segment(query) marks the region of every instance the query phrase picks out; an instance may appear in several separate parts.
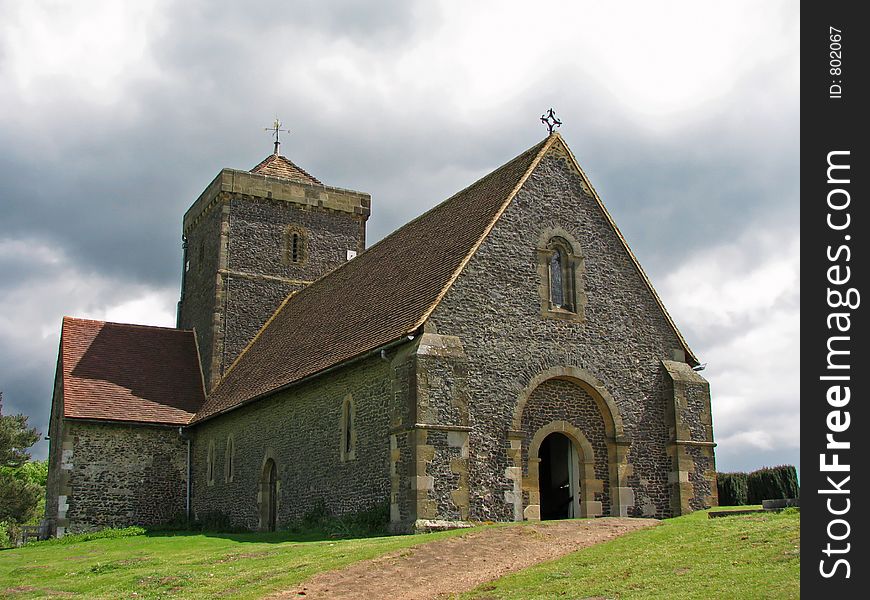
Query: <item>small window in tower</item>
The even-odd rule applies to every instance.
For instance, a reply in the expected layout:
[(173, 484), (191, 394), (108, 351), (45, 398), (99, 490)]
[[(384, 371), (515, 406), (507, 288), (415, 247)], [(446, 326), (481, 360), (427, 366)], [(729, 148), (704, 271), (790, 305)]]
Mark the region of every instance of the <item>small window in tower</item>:
[(299, 262), (300, 258), (300, 241), (298, 233), (292, 233), (292, 241), (291, 258), (292, 262)]
[(306, 230), (300, 226), (292, 225), (285, 230), (284, 254), (284, 262), (288, 265), (300, 265), (306, 262), (308, 238)]

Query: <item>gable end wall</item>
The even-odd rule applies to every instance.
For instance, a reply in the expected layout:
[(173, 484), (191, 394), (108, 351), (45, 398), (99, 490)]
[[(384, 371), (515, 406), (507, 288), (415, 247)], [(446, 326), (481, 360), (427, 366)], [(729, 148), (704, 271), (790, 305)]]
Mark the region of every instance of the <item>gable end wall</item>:
[[(574, 365), (594, 375), (611, 395), (620, 413), (630, 445), (619, 474), (634, 493), (623, 493), (628, 515), (665, 517), (672, 515), (668, 485), (670, 461), (666, 447), (670, 437), (664, 416), (668, 382), (661, 361), (672, 357), (672, 350), (683, 346), (580, 176), (558, 152), (550, 152), (527, 180), (429, 320), (431, 328), (439, 334), (460, 336), (468, 357), (468, 389), (471, 432), (469, 476), (471, 519), (509, 520), (515, 517), (516, 488), (512, 479), (509, 433), (520, 393), (536, 375), (550, 368)], [(536, 260), (536, 247), (543, 230), (564, 228), (578, 241), (583, 253), (586, 304), (584, 322), (541, 318), (540, 278)], [(522, 450), (527, 451), (532, 432), (522, 432)]]

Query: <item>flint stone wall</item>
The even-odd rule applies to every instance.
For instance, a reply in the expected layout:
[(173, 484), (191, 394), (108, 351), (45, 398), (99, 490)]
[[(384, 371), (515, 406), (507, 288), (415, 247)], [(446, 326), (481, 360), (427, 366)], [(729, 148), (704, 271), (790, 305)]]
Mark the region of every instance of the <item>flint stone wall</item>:
[[(513, 464), (508, 454), (508, 437), (520, 393), (534, 376), (551, 367), (573, 365), (592, 373), (612, 395), (622, 417), (626, 436), (630, 439), (628, 483), (634, 490), (634, 504), (628, 507), (628, 515), (664, 517), (672, 515), (667, 479), (671, 464), (666, 449), (669, 438), (665, 417), (665, 399), (662, 361), (682, 346), (614, 231), (581, 178), (560, 155), (550, 153), (528, 179), (429, 320), (439, 334), (460, 336), (468, 358), (468, 397), (470, 433), (469, 483), (471, 519), (511, 521), (515, 510), (505, 493), (514, 490), (507, 469)], [(536, 247), (543, 231), (562, 227), (576, 239), (582, 249), (586, 300), (585, 321), (544, 318), (541, 313), (540, 283)], [(522, 448), (527, 453), (530, 439), (526, 434)], [(583, 422), (570, 421), (582, 430)]]
[[(185, 276), (184, 296), (180, 311), (180, 327), (196, 329), (206, 384), (211, 388), (290, 292), (301, 290), (304, 286), (347, 261), (347, 250), (362, 252), (365, 248), (365, 225), (368, 214), (369, 198), (360, 196), (363, 207), (351, 212), (308, 204), (239, 193), (221, 191), (196, 218), (186, 222), (190, 267)], [(294, 262), (288, 252), (288, 230), (290, 226), (301, 235), (301, 260)], [(310, 191), (321, 188), (296, 184), (295, 188)]]
[(219, 204), (207, 212), (190, 231), (186, 232), (189, 268), (184, 277), (183, 295), (179, 309), (179, 326), (184, 329), (195, 329), (202, 368), (208, 384), (215, 346), (214, 320), (216, 307), (216, 288), (218, 277), (223, 213)]
[[(389, 442), (391, 387), (390, 364), (377, 355), (320, 378), (202, 423), (193, 428), (193, 510), (198, 518), (211, 511), (227, 514), (235, 525), (250, 529), (261, 528), (258, 496), (264, 464), (269, 457), (275, 461), (278, 476), (277, 527), (281, 528), (303, 516), (321, 500), (331, 513), (338, 515), (351, 513), (387, 503), (390, 495)], [(355, 458), (341, 462), (341, 406), (348, 393), (352, 395), (354, 407)], [(230, 433), (234, 439), (234, 475), (231, 483), (225, 480), (226, 447)], [(212, 440), (215, 445), (214, 483), (209, 486), (206, 476), (208, 446)]]
[(63, 448), (59, 476), (66, 484), (61, 483), (60, 492), (66, 495), (65, 533), (87, 532), (108, 527), (145, 526), (164, 523), (184, 514), (186, 482), (186, 443), (179, 436), (177, 428), (95, 423), (63, 420)]

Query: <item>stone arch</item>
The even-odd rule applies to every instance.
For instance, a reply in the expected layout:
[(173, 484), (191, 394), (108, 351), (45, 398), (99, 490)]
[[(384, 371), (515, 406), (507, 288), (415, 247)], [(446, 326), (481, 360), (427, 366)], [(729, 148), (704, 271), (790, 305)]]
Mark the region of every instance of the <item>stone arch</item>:
[(580, 429), (565, 421), (553, 421), (536, 431), (529, 444), (528, 461), (529, 503), (524, 512), (525, 519), (540, 519), (540, 493), (538, 486), (540, 458), (539, 451), (544, 439), (552, 433), (561, 433), (571, 440), (578, 454), (579, 478), (578, 487), (581, 496), (575, 500), (576, 515), (580, 517), (593, 517), (602, 515), (602, 503), (595, 500), (595, 493), (603, 491), (603, 482), (594, 476), (595, 457), (593, 446)]
[(555, 226), (547, 228), (541, 232), (538, 241), (538, 248), (546, 248), (551, 239), (557, 238), (561, 238), (570, 244), (572, 253), (577, 257), (581, 258), (584, 256), (580, 245), (574, 236), (562, 227)]
[[(537, 440), (538, 448), (543, 438), (554, 430), (536, 432), (529, 445), (528, 477), (523, 477), (522, 442), (525, 436), (522, 423), (524, 410), (534, 391), (544, 382), (555, 379), (571, 382), (586, 391), (596, 404), (604, 425), (607, 451), (608, 485), (611, 516), (626, 516), (630, 507), (634, 505), (634, 492), (628, 485), (629, 466), (627, 459), (630, 441), (624, 430), (622, 418), (616, 403), (601, 381), (584, 369), (571, 365), (549, 367), (534, 376), (519, 394), (511, 429), (508, 433), (508, 454), (514, 466), (508, 470), (508, 478), (513, 480), (513, 490), (506, 494), (505, 500), (514, 505), (514, 515), (516, 520), (540, 518), (539, 509), (531, 508), (540, 502), (537, 487), (537, 464), (532, 461), (531, 448), (539, 432), (542, 436)], [(594, 459), (589, 442), (577, 428), (563, 421), (554, 421), (554, 427), (570, 427), (573, 434), (568, 436), (580, 450), (590, 452), (586, 457)], [(579, 510), (581, 515), (601, 514), (601, 507), (596, 508), (594, 497), (585, 496), (581, 501), (588, 503)], [(603, 482), (592, 475), (582, 495), (604, 492)], [(529, 491), (528, 505), (523, 507), (523, 491)], [(592, 468), (591, 464), (583, 468)]]
[(534, 376), (520, 393), (515, 411), (512, 426), (516, 431), (521, 428), (523, 411), (531, 395), (538, 386), (549, 379), (560, 379), (574, 382), (588, 392), (596, 402), (604, 420), (607, 435), (615, 440), (621, 440), (625, 438), (623, 423), (617, 406), (613, 398), (599, 380), (586, 370), (572, 365), (551, 367)]

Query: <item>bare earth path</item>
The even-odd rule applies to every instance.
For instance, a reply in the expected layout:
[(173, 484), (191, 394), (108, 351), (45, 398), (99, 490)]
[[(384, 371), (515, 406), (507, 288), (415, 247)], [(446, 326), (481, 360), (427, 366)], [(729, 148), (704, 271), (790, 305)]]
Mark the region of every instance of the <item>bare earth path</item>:
[(273, 595), (271, 599), (364, 599), (429, 600), (469, 590), (480, 584), (543, 561), (554, 559), (571, 552), (609, 540), (629, 532), (658, 524), (654, 519), (603, 518), (591, 520), (560, 521), (520, 526), (491, 528), (459, 537), (440, 540), (396, 552), (371, 560), (358, 562), (339, 570), (319, 574), (296, 588)]

